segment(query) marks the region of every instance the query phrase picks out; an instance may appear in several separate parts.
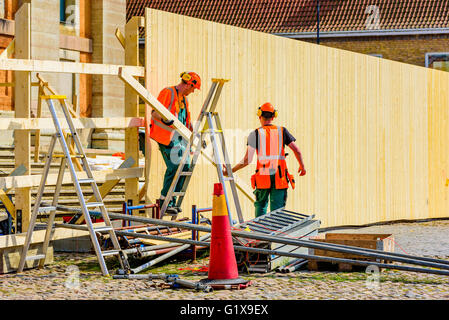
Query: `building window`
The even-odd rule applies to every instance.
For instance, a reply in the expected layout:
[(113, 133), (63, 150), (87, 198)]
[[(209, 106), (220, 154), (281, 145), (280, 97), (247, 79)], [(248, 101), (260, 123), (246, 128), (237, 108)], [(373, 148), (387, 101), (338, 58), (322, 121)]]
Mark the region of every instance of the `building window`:
[(449, 52), (444, 52), (446, 53), (426, 53), (425, 60), (425, 66), (431, 68), (449, 72)]
[(60, 22), (63, 23), (65, 22), (65, 12), (66, 6), (65, 2), (67, 1), (64, 0), (60, 0)]

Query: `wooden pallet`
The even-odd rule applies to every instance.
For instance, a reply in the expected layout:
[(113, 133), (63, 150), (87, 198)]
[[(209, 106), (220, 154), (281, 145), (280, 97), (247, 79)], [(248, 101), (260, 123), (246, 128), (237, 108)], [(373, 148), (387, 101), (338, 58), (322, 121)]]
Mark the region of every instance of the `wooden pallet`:
[[(327, 243), (338, 244), (371, 249), (379, 250), (387, 252), (394, 252), (394, 237), (390, 234), (361, 234), (339, 233), (329, 233), (324, 236), (322, 235), (309, 239), (312, 240)], [(366, 269), (366, 267), (348, 263), (337, 263), (310, 260), (308, 263), (308, 269), (312, 271), (326, 270), (348, 272), (355, 271), (359, 271), (362, 269)], [(379, 260), (364, 256), (318, 249), (313, 249), (309, 248), (309, 254), (312, 255), (340, 258), (363, 261), (377, 261), (385, 263), (389, 263), (391, 261)]]

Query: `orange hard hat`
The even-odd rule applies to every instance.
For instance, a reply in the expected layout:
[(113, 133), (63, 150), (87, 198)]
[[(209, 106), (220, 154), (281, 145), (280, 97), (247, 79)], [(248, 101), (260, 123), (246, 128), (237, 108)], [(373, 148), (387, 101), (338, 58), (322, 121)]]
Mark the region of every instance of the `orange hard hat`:
[(262, 116), (262, 112), (268, 112), (272, 113), (274, 117), (277, 117), (278, 114), (274, 107), (270, 102), (267, 102), (265, 103), (259, 107), (257, 115), (260, 117)]
[(182, 72), (180, 76), (182, 80), (186, 83), (191, 85), (197, 89), (199, 89), (200, 91), (201, 85), (201, 79), (199, 75), (197, 73), (193, 72)]

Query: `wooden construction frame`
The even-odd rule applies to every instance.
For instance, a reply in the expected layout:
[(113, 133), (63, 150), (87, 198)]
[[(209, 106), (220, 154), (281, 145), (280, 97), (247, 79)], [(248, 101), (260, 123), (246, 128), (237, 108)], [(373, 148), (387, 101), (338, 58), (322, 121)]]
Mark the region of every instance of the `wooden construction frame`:
[[(29, 2), (21, 6), (16, 15), (15, 38), (0, 56), (0, 70), (15, 71), (15, 82), (0, 85), (13, 87), (15, 91), (16, 102), (15, 118), (0, 118), (0, 128), (15, 131), (15, 157), (16, 167), (23, 166), (26, 172), (30, 172), (31, 145), (30, 138), (31, 129), (36, 131), (36, 143), (34, 161), (39, 161), (40, 130), (47, 129), (54, 129), (52, 118), (40, 118), (42, 107), (41, 95), (45, 95), (46, 91), (53, 95), (57, 95), (56, 90), (38, 73), (72, 73), (98, 75), (112, 75), (118, 76), (120, 70), (124, 69), (134, 77), (145, 77), (145, 68), (138, 65), (138, 55), (139, 41), (138, 36), (139, 28), (145, 25), (142, 17), (133, 18), (126, 28), (127, 36), (124, 43), (128, 48), (125, 53), (126, 59), (126, 65), (117, 65), (39, 60), (33, 60), (31, 54), (31, 12)], [(138, 128), (144, 126), (144, 119), (139, 117), (138, 110), (139, 105), (138, 96), (129, 89), (125, 95), (125, 117), (105, 118), (79, 118), (74, 106), (67, 105), (73, 117), (74, 126), (78, 129), (125, 129), (127, 145), (126, 150), (127, 160), (126, 165), (115, 170), (92, 171), (96, 182), (105, 182), (100, 188), (102, 196), (106, 196), (122, 179), (126, 180), (126, 197), (139, 201), (139, 178), (143, 175), (144, 169), (137, 166), (139, 161), (130, 160), (139, 158)], [(0, 197), (11, 210), (16, 208), (22, 210), (22, 221), (23, 231), (27, 230), (31, 212), (31, 188), (39, 185), (41, 175), (20, 175), (0, 178), (1, 193)], [(31, 86), (37, 86), (39, 91), (38, 110), (38, 118), (31, 118), (30, 110), (31, 102)], [(16, 204), (11, 203), (7, 197), (7, 190), (16, 189)], [(49, 174), (46, 185), (52, 185), (56, 183), (57, 174)], [(31, 83), (31, 72), (37, 72), (37, 82)], [(70, 174), (65, 174), (62, 183), (71, 183)], [(60, 121), (62, 129), (69, 129), (64, 121)], [(84, 173), (79, 173), (81, 178)], [(10, 58), (15, 55), (14, 59)]]

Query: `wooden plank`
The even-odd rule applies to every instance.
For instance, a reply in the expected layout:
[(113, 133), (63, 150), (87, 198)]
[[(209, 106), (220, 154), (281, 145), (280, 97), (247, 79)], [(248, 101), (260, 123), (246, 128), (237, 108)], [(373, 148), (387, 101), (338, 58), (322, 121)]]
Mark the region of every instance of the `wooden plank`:
[[(39, 127), (35, 132), (35, 140), (34, 157), (34, 161), (35, 163), (39, 162), (40, 148), (40, 132), (41, 128)], [(38, 91), (38, 97), (37, 114), (37, 118), (40, 118), (42, 114), (42, 100), (41, 96), (44, 95), (42, 85), (40, 85)], [(41, 80), (39, 84), (43, 84)]]
[[(125, 26), (125, 64), (129, 66), (139, 66), (139, 17), (134, 17), (129, 20)], [(125, 153), (126, 157), (130, 157), (135, 159), (139, 159), (139, 127), (125, 128)], [(139, 117), (139, 97), (130, 87), (125, 85), (125, 117)], [(133, 206), (139, 204), (140, 200), (138, 196), (139, 192), (139, 178), (131, 178), (129, 179), (125, 179), (125, 200), (128, 204), (130, 200)], [(133, 166), (138, 166), (139, 164), (137, 160)]]
[[(315, 241), (327, 243), (345, 245), (350, 246), (361, 247), (359, 248), (377, 249), (377, 241), (369, 240), (345, 240), (335, 239), (331, 240), (325, 239), (314, 239)], [(336, 252), (325, 250), (318, 249), (314, 249), (314, 255), (332, 257), (345, 258), (349, 259), (364, 260), (373, 261), (376, 259), (360, 255), (346, 253)]]
[(123, 34), (120, 30), (121, 29), (117, 28), (115, 34), (115, 35), (117, 39), (120, 43), (123, 48), (125, 48), (125, 38)]
[(386, 238), (388, 238), (392, 237), (392, 234), (365, 234), (345, 233), (335, 233), (331, 232), (333, 233), (326, 233), (325, 238), (326, 239), (332, 240), (336, 239), (345, 240), (374, 240), (374, 241), (378, 239), (383, 240)]
[[(182, 136), (189, 141), (191, 135), (191, 131), (185, 126), (166, 108), (145, 88), (136, 80), (125, 72), (123, 69), (118, 76), (127, 84), (147, 103), (166, 120), (173, 120), (174, 122), (173, 126), (177, 129), (181, 136)], [(234, 174), (235, 182), (240, 191), (242, 191), (245, 196), (252, 201), (255, 201), (255, 197), (251, 188)], [(202, 150), (201, 152), (202, 156), (206, 158), (212, 164), (216, 165), (213, 159), (213, 156), (207, 153)]]
[(190, 139), (191, 131), (186, 127), (163, 105), (144, 87), (130, 74), (128, 74), (124, 68), (119, 71), (119, 78), (122, 80), (132, 89), (148, 104), (152, 107), (154, 111), (158, 113), (164, 120), (173, 120), (174, 122), (173, 127), (180, 133), (183, 138)]
[[(132, 178), (141, 177), (143, 174), (143, 168), (138, 168), (137, 168), (101, 170), (102, 171), (93, 171), (93, 177), (98, 183), (111, 180), (115, 180), (127, 178)], [(25, 176), (11, 177), (0, 177), (0, 188), (4, 189), (5, 188), (9, 189), (16, 188), (29, 188), (39, 186), (41, 177), (41, 175), (23, 175)], [(49, 174), (47, 180), (46, 185), (55, 185), (57, 178), (58, 174), (56, 173), (54, 174)], [(63, 183), (66, 184), (71, 183), (72, 181), (70, 173), (66, 173), (63, 179)], [(86, 179), (87, 177), (86, 172), (80, 172), (78, 175), (79, 179)], [(16, 204), (17, 207), (17, 201)]]
[[(14, 248), (0, 249), (0, 274), (5, 274), (7, 273), (16, 272), (18, 268), (22, 251), (21, 247)], [(46, 253), (45, 265), (52, 264), (54, 261), (54, 251), (52, 246), (49, 246)], [(27, 255), (31, 256), (39, 254), (42, 252), (41, 245), (31, 245)], [(37, 260), (33, 261), (27, 261), (25, 264), (24, 269), (29, 269), (38, 267), (39, 261)]]
[[(151, 171), (151, 167), (152, 153), (153, 153), (151, 140), (149, 136), (151, 119), (151, 108), (149, 104), (145, 103), (144, 106), (144, 115), (145, 119), (144, 123), (145, 129), (145, 172), (144, 174), (145, 178), (145, 182), (139, 193), (139, 199), (144, 198), (144, 203), (151, 203), (151, 191), (149, 185), (151, 180), (150, 175)], [(147, 10), (145, 10), (145, 16), (142, 20), (145, 30), (145, 41), (144, 54), (145, 58), (144, 65), (147, 71), (145, 75), (145, 87), (149, 92), (151, 81), (151, 48), (152, 50), (151, 41), (151, 30), (148, 26), (150, 25), (151, 21), (151, 16)]]
[[(137, 117), (126, 117), (120, 118), (78, 118), (72, 119), (75, 127), (79, 129), (108, 128), (115, 129), (141, 127), (145, 119)], [(49, 129), (55, 129), (52, 118), (0, 118), (0, 127), (6, 130), (18, 130)], [(69, 129), (69, 128), (64, 118), (59, 118), (60, 124), (62, 129)]]
[(90, 63), (68, 62), (45, 60), (15, 59), (0, 59), (0, 70), (35, 72), (52, 73), (70, 73), (85, 74), (108, 75), (113, 75), (117, 76), (119, 73), (119, 69), (121, 68), (133, 76), (140, 77), (144, 77), (145, 71), (143, 67), (100, 64)]
[(93, 49), (92, 43), (92, 39), (85, 38), (71, 35), (68, 35), (60, 34), (60, 41), (59, 45), (61, 49), (65, 49), (75, 51), (86, 53), (92, 53)]
[[(26, 232), (22, 233), (10, 235), (0, 236), (0, 249), (11, 248), (21, 248), (25, 242)], [(76, 238), (85, 236), (89, 236), (88, 231), (63, 228), (56, 228), (52, 237), (52, 241), (72, 238)], [(32, 235), (31, 244), (41, 244), (44, 240), (46, 230), (35, 230)], [(100, 227), (105, 225), (104, 222), (99, 223), (93, 223), (94, 227)]]
[[(25, 59), (24, 62), (31, 58), (31, 3), (24, 3), (15, 14), (15, 56), (20, 59)], [(30, 70), (18, 70), (23, 72), (14, 72), (15, 85), (14, 89), (15, 103), (15, 118), (30, 118), (31, 102), (31, 74)], [(15, 150), (14, 148), (16, 166), (24, 165), (28, 173), (31, 172), (30, 153), (31, 142), (29, 130), (18, 130), (14, 132), (15, 138)], [(31, 188), (27, 187), (17, 191), (15, 195), (15, 200), (16, 210), (22, 210), (22, 230), (27, 230), (31, 216)], [(12, 59), (0, 59), (2, 64)], [(2, 187), (3, 190), (9, 187)]]

